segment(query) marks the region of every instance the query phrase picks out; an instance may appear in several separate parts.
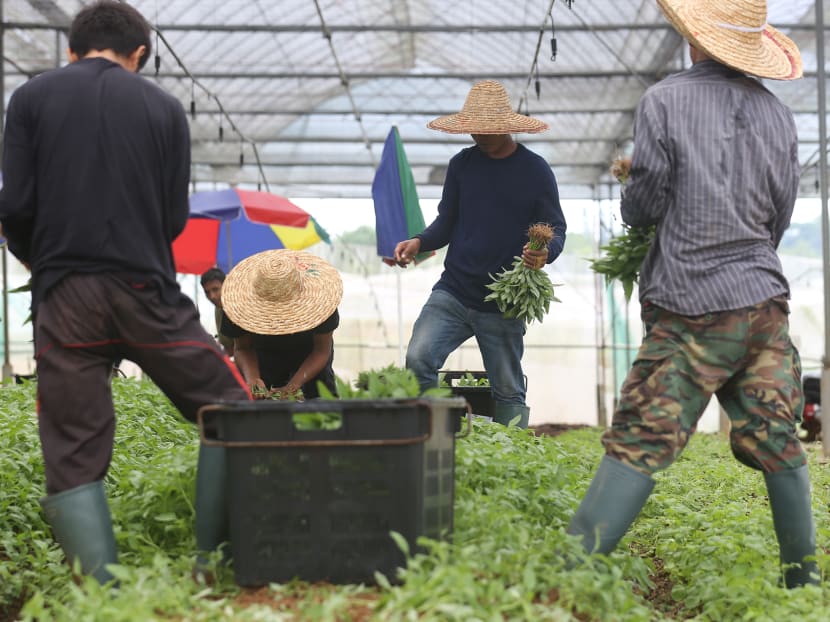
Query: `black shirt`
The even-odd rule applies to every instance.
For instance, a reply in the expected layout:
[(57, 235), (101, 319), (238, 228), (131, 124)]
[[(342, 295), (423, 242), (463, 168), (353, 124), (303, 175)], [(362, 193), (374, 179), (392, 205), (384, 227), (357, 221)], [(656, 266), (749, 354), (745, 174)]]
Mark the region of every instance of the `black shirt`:
[[(220, 333), (235, 339), (249, 334), (259, 362), (260, 377), (268, 388), (281, 387), (287, 384), (313, 349), (314, 335), (332, 333), (339, 325), (339, 312), (335, 309), (334, 313), (317, 327), (302, 332), (283, 335), (262, 335), (248, 332), (233, 322), (223, 313)], [(303, 396), (308, 399), (318, 397), (317, 380), (322, 381), (332, 393), (336, 393), (333, 369), (333, 349), (326, 365), (320, 373), (302, 386)]]
[(172, 303), (179, 295), (170, 243), (185, 227), (189, 212), (188, 195), (190, 152), (188, 121), (180, 102), (151, 82), (105, 58), (96, 57), (81, 60), (34, 77), (13, 92), (8, 109), (3, 150), (3, 187), (0, 193), (0, 220), (12, 254), (32, 266), (32, 310), (54, 284), (71, 272), (115, 272), (133, 280), (148, 281), (159, 287), (164, 302)]

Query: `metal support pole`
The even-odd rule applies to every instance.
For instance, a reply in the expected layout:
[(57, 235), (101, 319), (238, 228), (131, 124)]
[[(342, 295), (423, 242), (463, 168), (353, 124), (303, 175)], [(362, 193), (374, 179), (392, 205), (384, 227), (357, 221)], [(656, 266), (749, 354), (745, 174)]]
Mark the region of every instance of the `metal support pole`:
[(403, 315), (402, 311), (403, 305), (402, 291), (401, 272), (400, 268), (395, 270), (396, 277), (397, 299), (398, 342), (398, 364), (401, 368), (405, 367), (404, 343), (403, 324)]
[[(10, 359), (8, 304), (8, 250), (5, 242), (2, 246), (2, 312), (4, 360), (2, 370), (2, 379), (3, 383), (9, 382), (14, 377)], [(3, 2), (0, 0), (0, 137), (4, 131), (5, 97), (4, 80), (5, 76), (4, 67), (4, 41), (5, 29), (2, 25), (3, 21)], [(0, 151), (2, 151), (2, 141), (0, 141)]]
[[(828, 209), (827, 141), (826, 108), (825, 50), (823, 0), (816, 0), (815, 6), (818, 110), (819, 132), (819, 175), (821, 199), (822, 246), (824, 301), (824, 352), (822, 358), (822, 367), (820, 387), (820, 398), (826, 412), (830, 412), (830, 359), (828, 355), (830, 348), (830, 248)], [(823, 416), (822, 435), (822, 451), (825, 458), (830, 457), (830, 425)]]
[[(597, 411), (597, 425), (602, 428), (608, 427), (608, 420), (606, 402), (606, 381), (605, 340), (604, 335), (605, 331), (604, 306), (604, 291), (605, 281), (601, 274), (594, 274), (595, 298), (595, 329), (596, 346), (597, 379), (596, 389)], [(597, 234), (597, 257), (600, 253), (599, 248), (604, 244), (603, 233), (604, 226), (602, 202), (600, 198), (598, 188), (594, 186), (594, 199), (597, 216), (598, 229)]]
[(4, 360), (2, 370), (2, 380), (4, 384), (10, 382), (13, 377), (13, 370), (10, 361), (10, 356), (8, 302), (8, 270), (7, 266), (8, 260), (8, 251), (6, 243), (2, 244), (2, 269), (3, 287), (2, 285), (3, 338)]

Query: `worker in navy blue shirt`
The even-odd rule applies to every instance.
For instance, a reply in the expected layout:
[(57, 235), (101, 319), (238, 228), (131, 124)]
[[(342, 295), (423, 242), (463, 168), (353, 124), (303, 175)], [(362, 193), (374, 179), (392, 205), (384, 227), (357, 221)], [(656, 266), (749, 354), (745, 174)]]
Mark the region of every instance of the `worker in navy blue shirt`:
[[(522, 319), (503, 317), (494, 301), (484, 302), (493, 275), (509, 267), (520, 253), (527, 267), (539, 269), (559, 256), (565, 243), (566, 225), (560, 204), (556, 180), (548, 162), (513, 139), (512, 133), (538, 133), (549, 128), (543, 121), (513, 112), (503, 85), (488, 79), (472, 86), (461, 112), (432, 120), (427, 127), (446, 132), (471, 134), (475, 145), (464, 149), (450, 160), (436, 219), (421, 234), (397, 244), (393, 259), (404, 268), (420, 253), (448, 246), (443, 272), (414, 325), (406, 356), (406, 366), (414, 372), (423, 390), (438, 385), (438, 371), (452, 352), (471, 336), (477, 340), (494, 398), (494, 421), (507, 425), (518, 416), (518, 426), (527, 427), (529, 418), (522, 362), (526, 324)], [(528, 248), (527, 228), (536, 223), (548, 223), (555, 233), (548, 247), (538, 251)]]
[[(201, 324), (195, 307), (176, 284), (171, 245), (188, 218), (189, 132), (186, 115), (177, 100), (137, 74), (151, 53), (150, 26), (141, 14), (128, 4), (108, 0), (89, 4), (76, 15), (69, 29), (69, 65), (36, 76), (15, 90), (8, 107), (3, 145), (3, 187), (0, 196), (0, 221), (11, 252), (31, 269), (33, 314), (38, 386), (38, 424), (45, 466), (46, 496), (41, 501), (46, 517), (68, 560), (103, 583), (113, 579), (106, 565), (117, 563), (117, 553), (103, 480), (108, 471), (113, 450), (115, 418), (110, 382), (112, 363), (123, 358), (137, 362), (188, 420), (195, 420), (198, 408), (215, 401), (251, 399), (243, 379)], [(200, 449), (196, 505), (197, 548), (211, 550), (221, 543), (224, 517), (222, 447)]]

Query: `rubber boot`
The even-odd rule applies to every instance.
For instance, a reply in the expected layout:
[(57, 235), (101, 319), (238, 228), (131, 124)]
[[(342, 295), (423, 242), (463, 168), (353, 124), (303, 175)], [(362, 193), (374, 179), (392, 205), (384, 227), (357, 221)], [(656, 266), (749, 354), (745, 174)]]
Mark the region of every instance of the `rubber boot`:
[(529, 417), (529, 407), (523, 404), (504, 402), (495, 402), (494, 406), (493, 421), (503, 425), (508, 426), (513, 419), (520, 417), (515, 426), (523, 429), (528, 427)]
[(787, 588), (799, 587), (808, 584), (819, 584), (819, 572), (816, 562), (804, 558), (814, 558), (816, 546), (816, 532), (811, 507), (811, 494), (808, 467), (806, 465), (795, 469), (764, 474), (775, 530), (779, 545), (781, 563), (784, 567), (784, 581)]
[[(195, 500), (195, 522), (196, 544), (198, 551), (194, 573), (206, 572), (209, 563), (208, 554), (216, 550), (229, 540), (229, 525), (226, 495), (226, 451), (224, 447), (214, 447), (200, 445), (197, 469)], [(229, 548), (226, 544), (223, 551), (226, 562), (230, 557)]]
[(646, 502), (655, 484), (651, 477), (616, 459), (605, 455), (580, 505), (567, 528), (567, 533), (583, 536), (582, 544), (587, 553), (609, 554), (624, 535)]
[(97, 481), (41, 498), (40, 503), (56, 540), (60, 544), (69, 563), (74, 565), (75, 559), (79, 560), (82, 574), (94, 576), (102, 585), (114, 579), (113, 575), (106, 568), (106, 564), (117, 564), (117, 552), (108, 505), (102, 481)]

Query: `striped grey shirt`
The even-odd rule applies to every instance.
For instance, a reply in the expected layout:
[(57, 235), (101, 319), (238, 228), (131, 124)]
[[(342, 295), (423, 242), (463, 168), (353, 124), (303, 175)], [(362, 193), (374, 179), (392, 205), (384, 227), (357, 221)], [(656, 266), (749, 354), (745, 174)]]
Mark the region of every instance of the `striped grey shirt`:
[(622, 221), (633, 226), (657, 225), (657, 236), (641, 267), (639, 289), (641, 302), (648, 302), (685, 316), (747, 307), (777, 296), (789, 296), (789, 287), (775, 249), (789, 225), (797, 193), (800, 172), (797, 151), (797, 133), (791, 112), (757, 80), (708, 59), (649, 88), (639, 103), (635, 120), (635, 140), (630, 177), (624, 189), (621, 205)]

